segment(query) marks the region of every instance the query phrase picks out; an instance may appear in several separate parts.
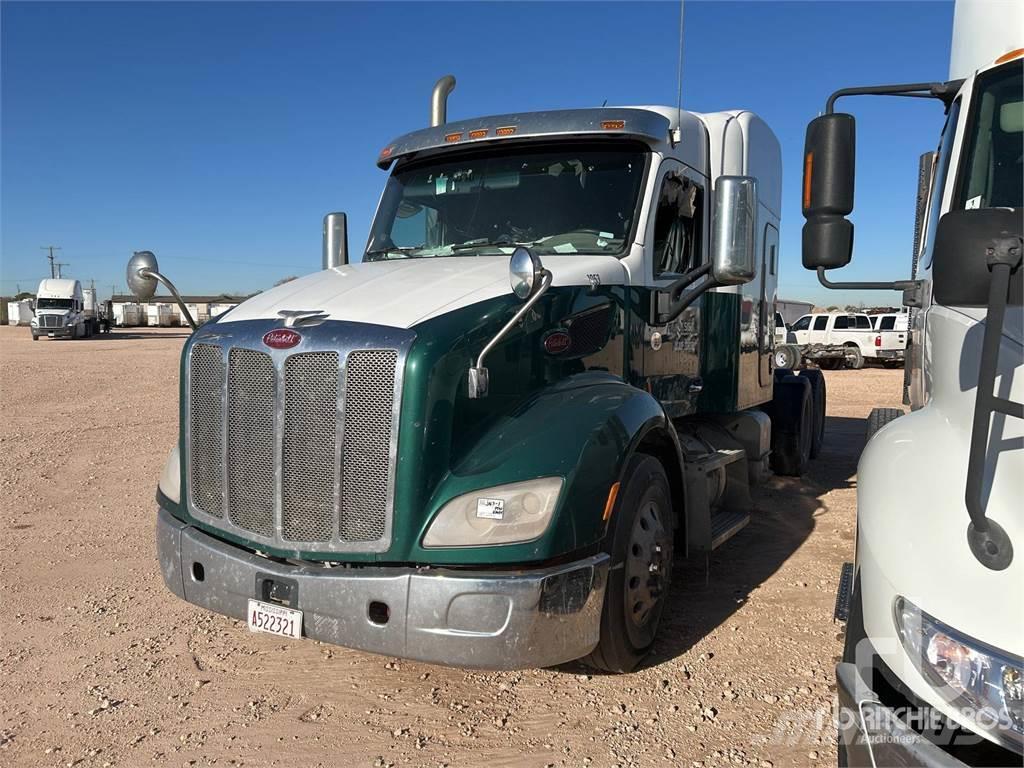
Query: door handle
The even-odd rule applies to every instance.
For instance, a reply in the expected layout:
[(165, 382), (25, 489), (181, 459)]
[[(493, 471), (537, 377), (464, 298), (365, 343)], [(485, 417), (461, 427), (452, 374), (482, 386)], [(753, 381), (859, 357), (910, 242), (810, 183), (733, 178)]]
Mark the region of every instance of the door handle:
[(688, 394), (699, 394), (703, 389), (703, 384), (702, 379), (698, 378), (693, 380), (688, 384), (687, 389)]

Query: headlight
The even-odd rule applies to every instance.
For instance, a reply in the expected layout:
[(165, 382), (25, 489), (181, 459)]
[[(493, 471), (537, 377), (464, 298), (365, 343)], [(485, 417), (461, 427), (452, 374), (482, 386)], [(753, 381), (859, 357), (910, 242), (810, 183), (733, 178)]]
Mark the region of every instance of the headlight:
[(38, 320), (34, 317), (30, 319), (30, 326), (34, 327), (38, 325)]
[(180, 503), (180, 457), (177, 443), (172, 449), (166, 462), (158, 484), (159, 489), (167, 498), (176, 503)]
[(446, 503), (431, 524), (423, 540), (423, 547), (482, 546), (525, 542), (539, 538), (546, 530), (551, 520), (563, 482), (562, 477), (549, 477), (488, 488), (459, 496)]
[(961, 713), (1002, 744), (1016, 750), (1024, 743), (1024, 659), (986, 645), (945, 625), (921, 610), (904, 597), (898, 597), (894, 603), (895, 621), (901, 641), (908, 655), (920, 672), (945, 700), (958, 707)]

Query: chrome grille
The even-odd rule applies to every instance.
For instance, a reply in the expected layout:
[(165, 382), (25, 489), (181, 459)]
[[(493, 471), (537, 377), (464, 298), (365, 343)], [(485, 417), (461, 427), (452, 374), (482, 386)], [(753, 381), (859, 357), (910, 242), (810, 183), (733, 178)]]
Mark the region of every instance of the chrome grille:
[(64, 326), (64, 316), (48, 314), (47, 315), (40, 315), (38, 319), (39, 320), (38, 325), (42, 328), (59, 328)]
[(379, 538), (384, 534), (388, 503), (388, 479), (390, 472), (390, 438), (393, 424), (394, 384), (398, 352), (392, 350), (351, 351), (346, 366), (344, 420), (344, 438), (342, 462), (342, 502), (339, 521), (340, 538), (350, 541), (371, 541)]
[(339, 356), (333, 352), (298, 353), (287, 358), (284, 368), (284, 397), (282, 455), (282, 538), (294, 542), (309, 541), (326, 542), (332, 538), (337, 500), (337, 439)]
[(275, 486), (275, 441), (276, 371), (271, 357), (267, 354), (248, 349), (232, 348), (229, 353), (227, 410), (228, 430), (227, 459), (228, 479), (228, 512), (231, 522), (244, 529), (268, 538), (274, 534)]
[(262, 336), (281, 325), (279, 321), (253, 321), (209, 324), (198, 330), (190, 350), (185, 441), (189, 510), (210, 525), (261, 545), (288, 551), (331, 552), (384, 552), (390, 547), (397, 447), (397, 423), (404, 359), (416, 334), (403, 329), (333, 321), (301, 329), (302, 341), (296, 349), (280, 350), (263, 347)]
[(190, 370), (189, 414), (190, 438), (189, 469), (191, 477), (191, 490), (193, 504), (208, 515), (219, 518), (223, 517), (223, 436), (221, 410), (225, 373), (222, 348), (207, 344), (197, 344), (192, 348)]

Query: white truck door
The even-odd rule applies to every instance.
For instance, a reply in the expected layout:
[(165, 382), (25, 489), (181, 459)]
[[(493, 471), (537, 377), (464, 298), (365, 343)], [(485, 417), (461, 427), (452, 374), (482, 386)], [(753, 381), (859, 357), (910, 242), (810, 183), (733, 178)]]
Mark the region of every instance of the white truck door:
[(828, 330), (829, 322), (831, 318), (827, 315), (815, 315), (810, 328), (808, 338), (808, 343), (815, 344), (822, 344), (826, 343), (828, 336)]
[(809, 330), (811, 322), (813, 318), (811, 315), (805, 315), (800, 318), (791, 326), (790, 330), (794, 335), (797, 344), (804, 345), (809, 343)]

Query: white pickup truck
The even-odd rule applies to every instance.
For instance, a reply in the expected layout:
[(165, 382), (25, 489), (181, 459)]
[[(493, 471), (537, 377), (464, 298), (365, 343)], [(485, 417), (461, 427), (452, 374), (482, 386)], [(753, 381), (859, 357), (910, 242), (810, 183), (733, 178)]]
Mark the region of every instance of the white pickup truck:
[(776, 348), (776, 367), (787, 368), (797, 368), (802, 360), (812, 360), (824, 369), (835, 369), (844, 366), (854, 369), (863, 368), (866, 359), (877, 359), (887, 366), (897, 366), (903, 363), (907, 340), (907, 330), (900, 331), (875, 329), (869, 316), (865, 314), (822, 313), (804, 315), (790, 327), (786, 344)]

